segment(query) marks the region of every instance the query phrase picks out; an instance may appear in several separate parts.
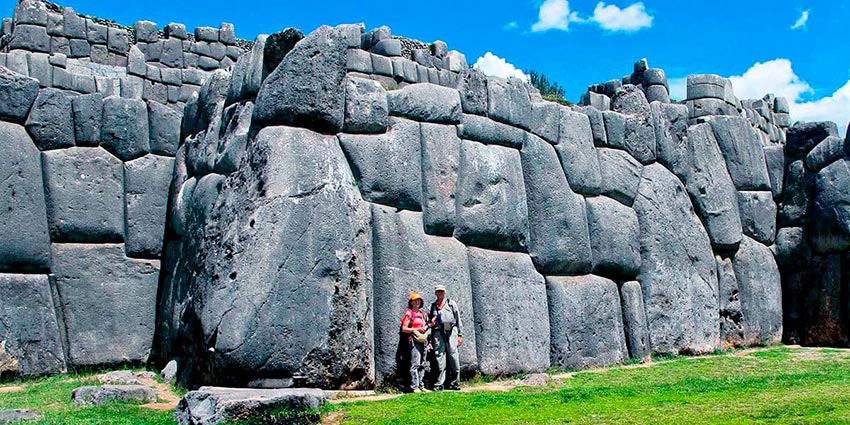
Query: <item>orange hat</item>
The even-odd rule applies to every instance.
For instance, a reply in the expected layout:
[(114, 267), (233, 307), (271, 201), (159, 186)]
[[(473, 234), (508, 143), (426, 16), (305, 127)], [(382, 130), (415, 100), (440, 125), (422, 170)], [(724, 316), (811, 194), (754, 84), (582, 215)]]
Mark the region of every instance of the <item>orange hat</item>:
[(409, 301), (420, 300), (422, 299), (422, 296), (420, 294), (413, 292), (415, 293), (411, 293), (409, 297)]

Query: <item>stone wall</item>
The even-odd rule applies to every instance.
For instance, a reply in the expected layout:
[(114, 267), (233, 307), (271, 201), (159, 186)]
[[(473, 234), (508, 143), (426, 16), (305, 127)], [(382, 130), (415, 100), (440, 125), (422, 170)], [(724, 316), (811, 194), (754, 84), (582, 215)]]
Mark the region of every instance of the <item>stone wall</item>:
[[(10, 50), (0, 71), (0, 146), (12, 172), (3, 182), (6, 205), (1, 205), (0, 283), (15, 295), (0, 302), (0, 355), (15, 360), (17, 375), (50, 374), (71, 367), (178, 360), (181, 381), (188, 385), (298, 385), (351, 389), (393, 383), (399, 323), (410, 290), (430, 294), (435, 284), (445, 284), (463, 312), (465, 342), (460, 354), (464, 371), (496, 375), (607, 365), (657, 354), (701, 354), (732, 346), (775, 344), (782, 339), (845, 345), (847, 321), (848, 184), (847, 144), (828, 123), (790, 125), (785, 99), (737, 100), (728, 80), (712, 75), (691, 76), (685, 102), (670, 101), (663, 72), (640, 60), (627, 78), (591, 87), (581, 107), (544, 102), (538, 91), (519, 80), (490, 77), (467, 66), (465, 57), (439, 41), (429, 44), (392, 35), (386, 26), (366, 32), (362, 25), (323, 26), (306, 36), (292, 28), (239, 45), (247, 48), (233, 63), (208, 72), (183, 63), (177, 69), (149, 52), (184, 35), (170, 24), (163, 39), (145, 22), (135, 25), (126, 65), (113, 65), (32, 50)], [(119, 74), (104, 90), (76, 90), (54, 84), (59, 68), (81, 81), (98, 66)], [(157, 82), (176, 69), (189, 97), (163, 100)], [(210, 29), (198, 31), (195, 46), (227, 45), (226, 25), (214, 38)], [(15, 16), (56, 7), (22, 2)], [(53, 66), (52, 84), (42, 83), (42, 56)], [(32, 327), (17, 319), (24, 310), (43, 326)]]

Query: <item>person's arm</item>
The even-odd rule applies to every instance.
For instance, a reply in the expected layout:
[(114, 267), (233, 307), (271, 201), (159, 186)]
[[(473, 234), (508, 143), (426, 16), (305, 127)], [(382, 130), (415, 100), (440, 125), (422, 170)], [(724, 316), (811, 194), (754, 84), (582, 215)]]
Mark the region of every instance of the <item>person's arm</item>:
[(406, 313), (402, 320), (402, 332), (408, 334), (413, 334), (415, 330), (411, 327), (410, 326), (412, 323), (410, 316)]
[(462, 337), (461, 313), (456, 303), (457, 302), (452, 301), (452, 308), (457, 329), (458, 333), (458, 337)]

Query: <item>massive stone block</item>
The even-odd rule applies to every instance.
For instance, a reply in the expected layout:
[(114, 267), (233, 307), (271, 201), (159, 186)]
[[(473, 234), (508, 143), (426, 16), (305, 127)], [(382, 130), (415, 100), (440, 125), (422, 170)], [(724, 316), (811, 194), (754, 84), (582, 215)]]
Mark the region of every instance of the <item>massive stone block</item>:
[(839, 137), (831, 136), (825, 139), (812, 148), (806, 157), (805, 162), (808, 169), (816, 173), (822, 169), (845, 156), (845, 140)]
[[(510, 375), (522, 372), (541, 372), (550, 366), (550, 322), (547, 306), (546, 284), (543, 277), (535, 271), (530, 258), (524, 254), (495, 252), (476, 248), (468, 249), (476, 332), (476, 343), (480, 372), (489, 375)], [(509, 310), (503, 307), (511, 304)]]
[(349, 160), (356, 181), (364, 198), (369, 201), (416, 211), (421, 210), (421, 201), (422, 197), (420, 124), (406, 119), (392, 118), (390, 122), (390, 131), (382, 135), (355, 135), (341, 134), (339, 138), (344, 152)]
[(723, 117), (712, 117), (708, 121), (712, 128), (721, 151), (726, 161), (727, 168), (734, 184), (738, 190), (770, 190), (770, 181), (760, 138), (745, 117)]
[(488, 115), (495, 120), (527, 130), (531, 115), (531, 101), (525, 84), (521, 81), (515, 78), (505, 79), (494, 77), (488, 77), (486, 85), (488, 93)]
[(469, 114), (463, 114), (461, 120), (461, 136), (465, 139), (477, 141), (487, 144), (494, 144), (521, 149), (525, 141), (527, 133), (520, 129), (512, 126), (494, 121), (488, 118)]
[(782, 145), (764, 146), (764, 153), (772, 191), (775, 200), (779, 200), (784, 188), (785, 160), (784, 149)]
[(520, 153), (528, 208), (529, 230), (529, 252), (537, 270), (547, 274), (579, 274), (588, 273), (591, 268), (591, 253), (587, 219), (583, 198), (573, 192), (561, 170), (556, 153), (552, 146), (539, 137), (530, 134)]
[(815, 179), (815, 174), (810, 172), (805, 168), (804, 161), (798, 160), (789, 164), (785, 173), (784, 184), (784, 189), (779, 209), (778, 223), (779, 227), (797, 226), (809, 221), (807, 213)]
[(749, 238), (745, 237), (732, 263), (737, 280), (741, 307), (744, 339), (746, 344), (769, 345), (779, 343), (782, 336), (782, 296), (780, 275), (773, 256), (767, 247)]
[(68, 363), (75, 366), (90, 366), (126, 363), (142, 363), (147, 361), (153, 341), (159, 260), (135, 260), (124, 257), (124, 246), (112, 244), (96, 245), (72, 244), (53, 244), (54, 272), (60, 305), (64, 318), (68, 342)]
[(633, 278), (638, 274), (641, 263), (638, 217), (633, 210), (610, 198), (602, 196), (587, 199), (587, 219), (592, 249), (593, 271), (596, 274), (624, 280)]
[(149, 127), (149, 141), (151, 153), (159, 155), (175, 156), (180, 139), (180, 131), (182, 114), (158, 102), (148, 101), (147, 103)]
[(39, 84), (38, 80), (17, 73), (9, 69), (4, 66), (0, 66), (0, 119), (17, 123), (23, 123), (26, 119), (28, 113), (38, 94), (39, 88)]
[(598, 148), (598, 153), (601, 175), (601, 193), (609, 197), (617, 200), (627, 206), (631, 206), (633, 204), (638, 188), (643, 167), (642, 164), (626, 152), (618, 149)]
[(555, 147), (562, 165), (563, 170), (572, 189), (579, 193), (586, 195), (595, 195), (600, 192), (601, 180), (599, 161), (593, 142), (589, 119), (583, 114), (563, 109), (561, 115), (558, 142)]
[(462, 109), (464, 113), (483, 115), (488, 112), (488, 100), (487, 77), (482, 71), (473, 68), (469, 68), (461, 71), (456, 88), (460, 92)]
[(838, 137), (838, 129), (835, 123), (829, 122), (813, 122), (809, 123), (799, 122), (788, 129), (786, 138), (785, 151), (786, 156), (791, 160), (803, 159), (815, 146), (828, 137)]
[(0, 183), (0, 242), (0, 271), (48, 271), (50, 266), (50, 241), (48, 233), (47, 218), (40, 154), (23, 127), (12, 123), (0, 122), (0, 175), (4, 176)]
[(738, 347), (745, 345), (743, 319), (739, 289), (737, 279), (731, 258), (724, 258), (720, 256), (716, 256), (717, 273), (718, 277), (719, 296), (720, 333), (722, 348)]
[(645, 360), (650, 358), (651, 352), (646, 314), (641, 287), (639, 282), (636, 281), (624, 282), (620, 288), (620, 293), (623, 316), (623, 323), (625, 334), (625, 338), (629, 353), (631, 358)]
[(38, 275), (0, 274), (0, 292), (4, 294), (0, 301), (0, 350), (11, 359), (11, 364), (5, 366), (12, 375), (27, 377), (51, 374), (64, 373), (66, 369), (65, 359), (48, 276)]
[(92, 93), (75, 97), (72, 102), (74, 127), (76, 142), (77, 146), (97, 146), (100, 142), (102, 118), (103, 114), (103, 96), (99, 93)]
[(723, 156), (708, 124), (701, 124), (687, 128), (687, 141), (690, 164), (683, 179), (689, 194), (699, 215), (703, 221), (713, 246), (718, 249), (735, 250), (742, 239), (741, 220), (735, 187), (727, 169)]
[(49, 88), (41, 90), (36, 98), (25, 124), (26, 128), (39, 150), (51, 150), (74, 146), (74, 124), (72, 112), (72, 95), (62, 90)]
[(226, 174), (237, 170), (242, 163), (247, 147), (254, 108), (254, 103), (246, 102), (233, 105), (224, 110), (223, 123), (224, 134), (219, 138), (216, 150), (216, 156), (214, 170), (218, 173)]
[(644, 168), (641, 184), (634, 206), (639, 220), (642, 262), (638, 278), (643, 290), (652, 351), (656, 353), (702, 353), (714, 351), (719, 346), (718, 290), (715, 261), (708, 236), (694, 212), (684, 188), (675, 176), (660, 165), (651, 165)]
[(815, 178), (812, 204), (809, 216), (809, 225), (808, 232), (812, 247), (815, 251), (821, 253), (846, 251), (850, 246), (850, 159), (841, 159), (826, 167), (819, 172)]
[(528, 244), (529, 226), (524, 183), (520, 155), (516, 150), (500, 146), (486, 145), (471, 141), (462, 140), (460, 150), (460, 163), (457, 183), (455, 237), (466, 244), (480, 247), (513, 251), (526, 251)]
[(128, 161), (142, 156), (150, 151), (149, 136), (149, 125), (146, 104), (140, 100), (113, 97), (104, 98), (100, 145), (122, 160)]
[(604, 366), (619, 363), (628, 358), (618, 287), (613, 281), (598, 276), (588, 275), (575, 277), (546, 277), (546, 286), (548, 299), (551, 340), (551, 365), (564, 369), (585, 368), (595, 366)]
[(461, 103), (460, 96), (457, 90), (430, 83), (408, 85), (400, 90), (395, 90), (388, 93), (387, 100), (390, 114), (419, 121), (452, 124), (460, 123), (461, 114)]
[(426, 235), (423, 231), (422, 214), (405, 211), (397, 212), (392, 208), (372, 205), (373, 227), (375, 351), (377, 380), (384, 383), (396, 373), (396, 350), (399, 344), (399, 326), (411, 292), (417, 292), (424, 297), (423, 310), (427, 313), (434, 296), (434, 286), (438, 284), (446, 286), (448, 297), (456, 302), (461, 311), (463, 344), (460, 350), (462, 368), (469, 371), (476, 370), (478, 365), (475, 341), (475, 324), (468, 261), (465, 247), (455, 239)]
[(347, 47), (346, 34), (343, 29), (322, 26), (297, 43), (283, 58), (279, 65), (263, 82), (256, 99), (254, 118), (258, 123), (292, 125), (302, 126), (319, 131), (333, 133), (337, 132), (342, 128), (344, 120), (345, 98), (346, 53)]
[(348, 77), (346, 81), (344, 131), (351, 133), (382, 133), (388, 128), (388, 114), (387, 93), (377, 81), (352, 77)]
[(776, 231), (776, 226), (777, 208), (772, 196), (772, 192), (747, 192), (743, 191), (738, 193), (738, 201), (743, 229), (744, 234), (766, 245), (772, 245), (775, 239)]
[(150, 154), (124, 164), (125, 196), (125, 223), (126, 233), (125, 238), (127, 255), (132, 257), (159, 258), (162, 251), (163, 237), (165, 228), (168, 194), (174, 166), (174, 159)]
[(443, 236), (452, 236), (455, 226), (456, 204), (456, 191), (461, 141), (457, 134), (457, 128), (453, 126), (425, 123), (421, 123), (422, 183), (422, 200), (423, 224), (426, 233)]
[[(306, 385), (327, 388), (356, 388), (374, 385), (372, 297), (371, 216), (367, 204), (363, 203), (336, 137), (290, 127), (267, 127), (260, 131), (246, 156), (246, 165), (219, 183), (221, 187), (198, 199), (204, 180), (199, 182), (193, 194), (198, 204), (189, 211), (182, 253), (172, 284), (178, 291), (177, 307), (189, 302), (178, 293), (191, 294), (192, 301), (183, 314), (186, 322), (179, 330), (183, 353), (190, 365), (193, 382), (213, 382), (239, 386), (259, 377), (301, 377)], [(171, 318), (175, 312), (165, 312)]]
[(55, 242), (119, 242), (123, 240), (124, 228), (124, 183), (123, 168), (120, 161), (101, 148), (74, 147), (66, 149), (42, 152), (42, 160), (47, 214), (51, 238)]

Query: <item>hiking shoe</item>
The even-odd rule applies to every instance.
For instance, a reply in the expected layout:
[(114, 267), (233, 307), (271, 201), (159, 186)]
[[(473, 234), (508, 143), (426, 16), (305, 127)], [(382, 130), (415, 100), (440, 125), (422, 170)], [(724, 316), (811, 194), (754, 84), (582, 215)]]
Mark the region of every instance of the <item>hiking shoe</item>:
[(447, 387), (447, 390), (454, 391), (460, 391), (461, 389), (459, 385), (457, 384), (453, 385), (449, 385), (451, 386)]
[(436, 386), (432, 387), (432, 391), (438, 392), (439, 391), (443, 391), (443, 386), (441, 385)]
[(431, 391), (425, 388), (420, 388), (419, 390), (423, 393), (430, 393)]

